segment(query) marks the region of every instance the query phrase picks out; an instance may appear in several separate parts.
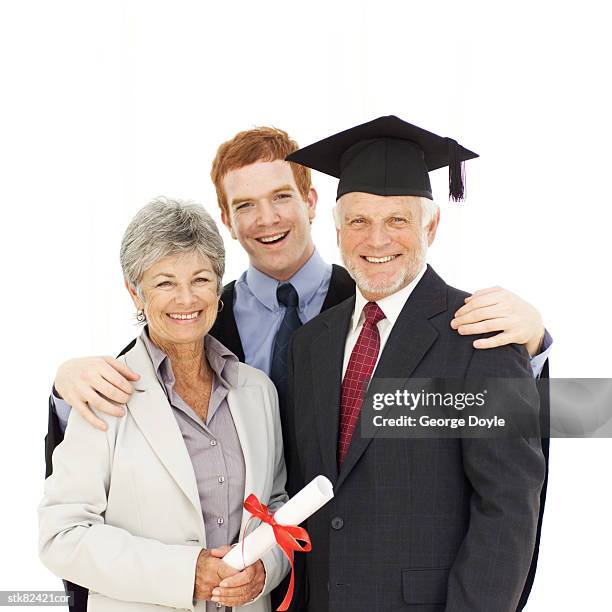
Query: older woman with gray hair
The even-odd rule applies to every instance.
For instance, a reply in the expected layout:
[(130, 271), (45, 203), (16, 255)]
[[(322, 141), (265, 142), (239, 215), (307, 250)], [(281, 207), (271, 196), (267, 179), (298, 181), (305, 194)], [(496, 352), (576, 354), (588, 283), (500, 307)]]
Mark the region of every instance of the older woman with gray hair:
[(124, 281), (142, 322), (147, 322), (140, 336), (120, 359), (140, 376), (122, 419), (108, 419), (105, 432), (91, 427), (77, 411), (71, 411), (64, 439), (53, 454), (53, 473), (45, 482), (45, 495), (39, 509), (40, 555), (45, 565), (62, 578), (89, 589), (88, 611), (158, 610), (162, 607), (190, 610), (217, 610), (229, 605), (236, 611), (246, 604), (251, 612), (269, 611), (269, 593), (289, 570), (287, 561), (278, 547), (239, 573), (220, 560), (247, 524), (249, 514), (241, 508), (244, 498), (252, 492), (273, 511), (286, 501), (284, 463), (276, 390), (265, 374), (243, 363), (208, 333), (217, 315), (224, 265), (224, 245), (214, 222), (200, 205), (159, 199), (141, 209), (127, 228), (120, 248)]

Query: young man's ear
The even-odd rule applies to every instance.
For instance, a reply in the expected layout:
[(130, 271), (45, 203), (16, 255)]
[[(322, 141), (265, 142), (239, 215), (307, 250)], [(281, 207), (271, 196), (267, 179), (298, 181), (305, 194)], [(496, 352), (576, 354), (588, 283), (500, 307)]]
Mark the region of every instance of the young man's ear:
[(231, 221), (229, 213), (222, 209), (221, 214), (221, 218), (223, 223), (230, 233), (230, 234), (233, 239), (237, 239), (237, 237), (234, 231)]
[(310, 222), (312, 222), (315, 217), (316, 211), (316, 207), (318, 200), (318, 195), (314, 187), (310, 187), (307, 198), (306, 197), (306, 202), (308, 209), (308, 213)]

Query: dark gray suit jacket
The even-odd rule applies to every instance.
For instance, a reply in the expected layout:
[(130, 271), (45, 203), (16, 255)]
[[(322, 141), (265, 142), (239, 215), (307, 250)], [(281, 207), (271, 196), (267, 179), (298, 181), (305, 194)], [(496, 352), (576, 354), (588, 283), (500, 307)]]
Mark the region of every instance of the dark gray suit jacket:
[[(306, 584), (301, 607), (313, 612), (393, 611), (410, 609), (420, 612), (515, 612), (533, 557), (545, 464), (540, 439), (366, 439), (356, 430), (340, 473), (336, 463), (340, 394), (344, 346), (354, 305), (352, 297), (309, 322), (295, 333), (290, 353), (290, 403), (284, 414), (290, 470), (288, 488), (291, 493), (322, 473), (334, 482), (335, 498), (307, 522), (314, 550), (305, 556)], [(473, 337), (462, 337), (450, 328), (450, 321), (466, 295), (448, 285), (429, 267), (404, 307), (388, 339), (373, 378), (486, 377), (532, 378), (525, 347), (512, 345), (481, 352), (472, 348)]]

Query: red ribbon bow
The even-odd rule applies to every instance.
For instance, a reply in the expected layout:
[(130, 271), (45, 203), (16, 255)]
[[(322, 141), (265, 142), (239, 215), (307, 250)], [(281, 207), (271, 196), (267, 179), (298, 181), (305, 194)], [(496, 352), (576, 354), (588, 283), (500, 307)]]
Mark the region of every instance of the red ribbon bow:
[[(294, 566), (293, 555), (294, 551), (308, 552), (312, 549), (311, 540), (306, 530), (298, 526), (278, 524), (274, 518), (274, 514), (270, 514), (266, 505), (262, 504), (254, 494), (250, 494), (244, 502), (243, 506), (252, 515), (250, 519), (257, 518), (271, 526), (277, 543), (289, 561), (291, 566), (291, 576), (289, 586), (286, 594), (277, 611), (282, 612), (286, 611), (292, 599), (294, 590)], [(248, 526), (248, 521), (244, 530), (242, 544), (243, 564), (244, 562), (244, 535)], [(305, 543), (301, 545), (300, 541)]]

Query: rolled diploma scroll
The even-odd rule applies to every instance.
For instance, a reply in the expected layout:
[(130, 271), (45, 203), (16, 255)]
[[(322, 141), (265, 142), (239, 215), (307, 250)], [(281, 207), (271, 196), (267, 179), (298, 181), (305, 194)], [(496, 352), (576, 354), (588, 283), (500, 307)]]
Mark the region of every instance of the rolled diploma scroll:
[[(275, 512), (274, 517), (277, 523), (283, 525), (299, 525), (318, 510), (333, 497), (333, 486), (329, 479), (324, 476), (319, 475)], [(266, 523), (261, 523), (257, 528), (236, 545), (223, 557), (223, 561), (235, 569), (242, 570), (259, 559), (276, 545), (273, 528)]]

